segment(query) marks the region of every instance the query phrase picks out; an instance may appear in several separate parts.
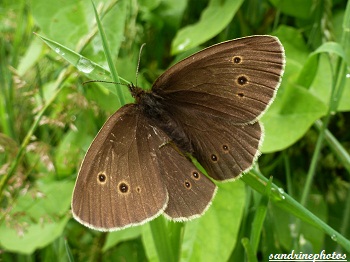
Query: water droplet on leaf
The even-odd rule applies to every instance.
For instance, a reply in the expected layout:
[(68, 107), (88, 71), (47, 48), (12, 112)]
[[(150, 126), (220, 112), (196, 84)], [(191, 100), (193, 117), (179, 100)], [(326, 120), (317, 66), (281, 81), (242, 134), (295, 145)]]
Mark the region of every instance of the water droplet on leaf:
[(78, 62), (77, 64), (77, 68), (78, 70), (87, 74), (91, 73), (94, 70), (95, 66), (88, 60), (82, 57), (81, 57)]

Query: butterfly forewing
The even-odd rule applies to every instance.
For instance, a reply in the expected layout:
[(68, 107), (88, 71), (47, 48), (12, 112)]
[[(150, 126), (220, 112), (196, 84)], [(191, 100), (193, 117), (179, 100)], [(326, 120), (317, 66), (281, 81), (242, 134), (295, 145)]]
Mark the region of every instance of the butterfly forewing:
[(153, 129), (139, 111), (135, 105), (126, 105), (109, 118), (92, 143), (83, 161), (76, 183), (73, 195), (72, 206), (73, 215), (79, 221), (85, 225), (92, 228), (109, 231), (143, 223), (161, 214), (166, 207), (168, 199), (166, 187), (160, 176), (160, 171), (155, 152), (160, 146), (168, 140), (165, 136)]
[(190, 108), (193, 112), (197, 111), (225, 119), (228, 117), (238, 123), (247, 123), (254, 122), (264, 111), (271, 102), (277, 90), (284, 67), (284, 50), (278, 39), (271, 36), (253, 36), (234, 40), (218, 44), (203, 50), (183, 60), (172, 67), (157, 79), (152, 90), (172, 105)]

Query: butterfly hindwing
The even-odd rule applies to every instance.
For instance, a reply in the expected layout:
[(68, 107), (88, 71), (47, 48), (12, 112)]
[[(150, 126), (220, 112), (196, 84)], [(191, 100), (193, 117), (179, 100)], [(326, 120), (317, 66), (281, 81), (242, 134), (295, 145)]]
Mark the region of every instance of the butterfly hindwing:
[(169, 196), (169, 200), (168, 205), (165, 211), (166, 216), (175, 221), (183, 221), (198, 217), (206, 211), (210, 204), (216, 192), (216, 185), (195, 167), (192, 162), (179, 152), (179, 150), (171, 143), (167, 143), (159, 149), (158, 159), (162, 172), (162, 177), (167, 188)]

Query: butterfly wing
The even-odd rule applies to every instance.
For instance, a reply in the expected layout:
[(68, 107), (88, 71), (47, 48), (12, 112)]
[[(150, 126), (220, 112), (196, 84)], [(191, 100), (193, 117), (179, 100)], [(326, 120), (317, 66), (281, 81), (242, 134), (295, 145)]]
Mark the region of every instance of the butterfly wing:
[(191, 141), (194, 155), (214, 179), (225, 180), (234, 178), (250, 168), (259, 153), (258, 148), (261, 143), (262, 127), (257, 121), (273, 100), (279, 85), (284, 66), (284, 50), (278, 39), (271, 36), (254, 36), (234, 40), (218, 44), (203, 50), (183, 60), (169, 69), (157, 79), (153, 86), (152, 91), (163, 99), (164, 107), (169, 113), (185, 131)]
[(220, 118), (233, 120), (236, 124), (254, 122), (266, 109), (273, 99), (279, 85), (284, 66), (284, 50), (278, 39), (272, 36), (253, 36), (224, 42), (205, 49), (181, 61), (169, 69), (155, 81), (152, 91), (167, 100), (173, 105), (189, 108), (193, 111), (199, 111)]
[(251, 168), (252, 164), (260, 154), (259, 149), (262, 142), (263, 128), (259, 122), (244, 124), (234, 124), (234, 119), (230, 118), (222, 119), (203, 114), (194, 114), (190, 108), (174, 106), (170, 109), (175, 114), (178, 119), (182, 119), (181, 124), (189, 138), (191, 142), (193, 150), (192, 154), (205, 169), (209, 175), (216, 180), (228, 180), (233, 179)]
[(75, 186), (72, 202), (73, 217), (86, 226), (103, 231), (111, 231), (121, 229), (130, 226), (144, 223), (156, 217), (165, 210), (167, 216), (175, 220), (184, 220), (203, 213), (209, 205), (214, 195), (216, 187), (211, 181), (197, 170), (192, 163), (173, 146), (169, 144), (169, 138), (153, 123), (143, 115), (136, 105), (126, 105), (109, 118), (92, 143), (83, 161)]
[(210, 205), (216, 191), (216, 185), (196, 168), (190, 160), (180, 153), (176, 146), (171, 143), (167, 143), (158, 150), (158, 158), (160, 167), (162, 171), (162, 175), (168, 191), (169, 199), (168, 205), (165, 211), (165, 215), (169, 218), (176, 221), (183, 221), (198, 217), (204, 213)]
[(76, 183), (73, 195), (72, 204), (73, 216), (80, 222), (89, 227), (103, 231), (118, 230), (133, 225), (141, 224), (161, 214), (167, 205), (168, 199), (167, 190), (160, 176), (160, 171), (155, 152), (161, 144), (165, 142), (167, 138), (158, 134), (145, 120), (135, 105), (126, 105), (109, 118), (92, 143), (83, 161)]

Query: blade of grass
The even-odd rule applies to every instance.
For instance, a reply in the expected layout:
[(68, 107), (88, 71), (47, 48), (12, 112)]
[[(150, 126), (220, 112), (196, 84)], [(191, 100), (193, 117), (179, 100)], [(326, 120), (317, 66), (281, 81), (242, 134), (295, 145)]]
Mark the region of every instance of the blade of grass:
[(254, 253), (253, 248), (248, 238), (242, 238), (241, 242), (246, 252), (247, 257), (247, 261), (250, 262), (258, 262), (258, 261)]
[[(272, 184), (271, 193), (270, 199), (279, 207), (301, 219), (306, 222), (320, 229), (327, 234), (347, 251), (350, 252), (350, 240), (347, 239), (342, 235), (324, 222), (295, 200), (286, 193), (281, 190), (276, 184)], [(244, 175), (241, 179), (255, 190), (264, 195), (266, 185), (268, 181), (260, 172), (256, 170), (252, 170), (252, 171)]]
[[(92, 61), (76, 52), (56, 42), (45, 37), (35, 33), (39, 37), (53, 50), (69, 63), (75, 67), (81, 72), (82, 72), (88, 77), (93, 80), (103, 80), (110, 81), (112, 80), (110, 72), (101, 66)], [(114, 94), (118, 97), (118, 89), (113, 88), (109, 85), (104, 86)], [(128, 81), (120, 77), (118, 78), (125, 83), (129, 83)]]
[(339, 56), (338, 61), (339, 61), (335, 72), (333, 76), (334, 81), (333, 82), (332, 90), (329, 105), (329, 109), (325, 118), (323, 122), (316, 145), (315, 149), (310, 166), (301, 199), (301, 204), (304, 206), (309, 195), (309, 193), (313, 179), (316, 170), (317, 164), (325, 135), (326, 130), (331, 117), (336, 111), (338, 106), (339, 101), (343, 92), (345, 86), (346, 70), (346, 62), (349, 62), (349, 49), (350, 51), (349, 42), (349, 32), (348, 30), (350, 18), (350, 2), (348, 2), (347, 5), (343, 21), (343, 28), (342, 41), (341, 46), (335, 43), (332, 44), (326, 43), (319, 48), (313, 53), (322, 52), (335, 53)]
[(159, 260), (160, 261), (164, 261), (173, 262), (178, 261), (178, 259), (176, 255), (175, 257), (175, 253), (171, 242), (169, 237), (168, 230), (165, 219), (163, 216), (159, 216), (159, 217), (151, 221), (150, 220), (150, 224), (152, 235), (157, 252)]
[[(325, 131), (325, 140), (330, 148), (332, 149), (332, 151), (344, 166), (348, 172), (349, 178), (350, 176), (350, 156), (346, 150), (332, 134), (328, 129), (326, 130)], [(340, 233), (345, 234), (349, 225), (350, 215), (350, 190), (348, 190), (348, 194), (347, 201), (345, 201), (345, 205), (344, 210), (342, 221), (340, 228)], [(319, 131), (321, 130), (323, 125), (322, 121), (316, 121), (315, 125), (316, 127)]]
[(111, 74), (113, 80), (116, 84), (117, 93), (119, 101), (121, 105), (125, 105), (125, 100), (124, 95), (120, 88), (118, 83), (120, 83), (119, 77), (117, 73), (117, 71), (114, 64), (107, 39), (103, 28), (97, 11), (95, 5), (93, 1), (91, 1), (95, 15), (96, 20), (97, 22), (98, 30), (99, 30), (105, 54), (108, 64)]
[(345, 86), (346, 58), (344, 49), (340, 45), (336, 43), (325, 43), (316, 50), (312, 55), (323, 53), (328, 53), (330, 63), (332, 66), (330, 54), (333, 53), (337, 54), (339, 57), (339, 61), (336, 69), (333, 75), (333, 81), (332, 88), (327, 115), (325, 117), (323, 121), (323, 125), (319, 133), (314, 152), (308, 172), (305, 183), (304, 189), (302, 194), (300, 203), (304, 205), (306, 204), (316, 171), (318, 162), (325, 137), (325, 131), (333, 114), (336, 112), (339, 102)]
[(252, 229), (250, 237), (251, 246), (255, 256), (257, 252), (264, 221), (266, 216), (268, 203), (269, 203), (269, 199), (271, 191), (272, 180), (271, 176), (265, 188), (265, 192), (262, 196), (257, 207), (252, 225)]
[(74, 258), (68, 243), (68, 242), (66, 238), (64, 243), (65, 243), (66, 254), (69, 262), (74, 262)]
[(168, 221), (168, 230), (171, 243), (171, 246), (174, 251), (175, 259), (175, 261), (179, 261), (180, 256), (181, 252), (181, 248), (183, 236), (184, 232), (185, 224), (181, 222), (178, 222)]
[[(325, 140), (332, 150), (332, 151), (339, 160), (344, 166), (348, 172), (348, 173), (350, 177), (350, 156), (347, 151), (332, 134), (327, 128), (325, 131)], [(315, 127), (319, 130), (317, 131), (321, 131), (324, 125), (321, 120), (319, 120), (315, 122)]]

